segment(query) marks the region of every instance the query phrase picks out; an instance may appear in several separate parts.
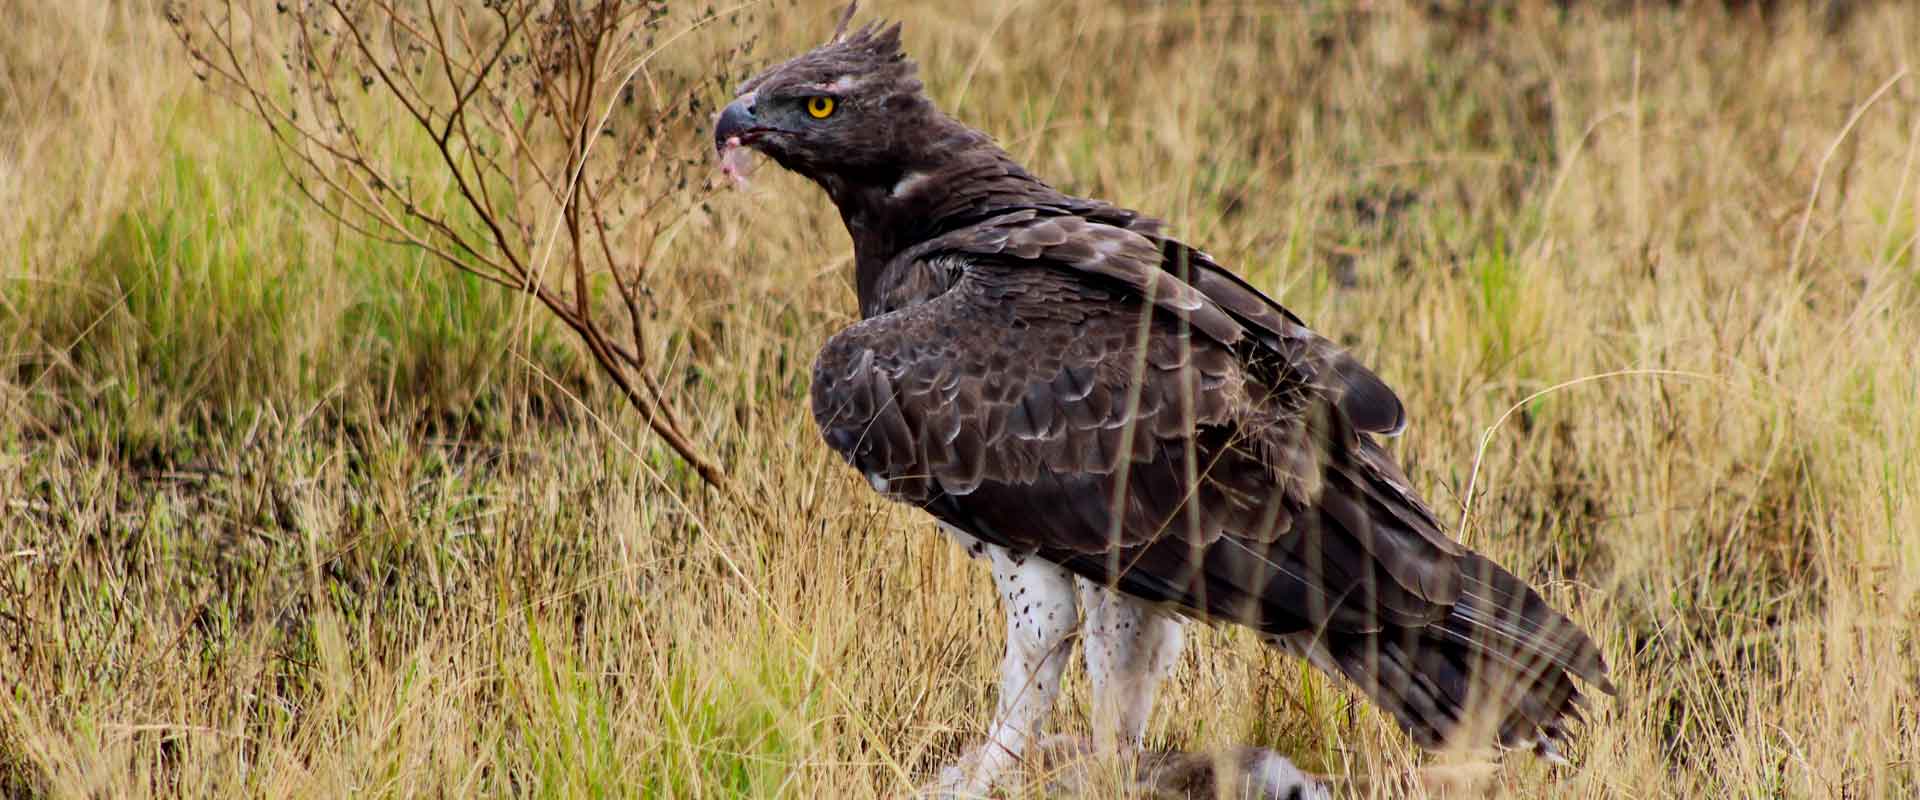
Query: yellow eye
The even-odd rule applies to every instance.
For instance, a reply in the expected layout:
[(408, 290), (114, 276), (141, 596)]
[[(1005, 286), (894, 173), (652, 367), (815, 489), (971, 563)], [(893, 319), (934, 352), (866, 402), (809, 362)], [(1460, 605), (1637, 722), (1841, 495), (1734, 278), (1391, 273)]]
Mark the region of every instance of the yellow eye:
[(815, 96), (808, 99), (806, 106), (807, 111), (814, 119), (824, 119), (831, 115), (835, 108), (835, 102), (832, 97), (820, 96)]

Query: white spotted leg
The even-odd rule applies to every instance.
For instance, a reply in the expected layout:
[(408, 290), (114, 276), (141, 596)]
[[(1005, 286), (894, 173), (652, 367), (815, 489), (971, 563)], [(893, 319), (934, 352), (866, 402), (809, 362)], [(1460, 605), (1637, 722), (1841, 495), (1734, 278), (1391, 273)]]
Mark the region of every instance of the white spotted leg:
[[(1158, 758), (1163, 762), (1175, 753), (1143, 754), (1142, 747), (1160, 686), (1178, 660), (1184, 645), (1185, 618), (1154, 604), (1121, 594), (1094, 582), (1078, 578), (1079, 604), (1084, 615), (1082, 645), (1093, 693), (1094, 746), (1125, 758)], [(1270, 800), (1324, 800), (1330, 796), (1326, 787), (1293, 765), (1291, 761), (1265, 748), (1241, 748), (1234, 753), (1233, 777), (1215, 776), (1232, 796)], [(1209, 770), (1223, 766), (1204, 758)], [(1141, 778), (1151, 785), (1150, 775), (1142, 774)]]
[(1096, 740), (1105, 747), (1117, 747), (1130, 754), (1142, 746), (1160, 685), (1177, 661), (1184, 645), (1184, 620), (1174, 614), (1085, 579), (1078, 579), (1079, 604), (1085, 616), (1082, 647), (1093, 692), (1092, 708)]
[(940, 796), (985, 797), (1001, 779), (1019, 768), (1021, 761), (1052, 709), (1071, 650), (1070, 636), (1079, 624), (1073, 575), (1042, 559), (1009, 553), (1003, 549), (974, 542), (969, 549), (983, 548), (991, 563), (996, 587), (1007, 615), (1006, 650), (1001, 664), (998, 706), (986, 740), (943, 771), (930, 793)]

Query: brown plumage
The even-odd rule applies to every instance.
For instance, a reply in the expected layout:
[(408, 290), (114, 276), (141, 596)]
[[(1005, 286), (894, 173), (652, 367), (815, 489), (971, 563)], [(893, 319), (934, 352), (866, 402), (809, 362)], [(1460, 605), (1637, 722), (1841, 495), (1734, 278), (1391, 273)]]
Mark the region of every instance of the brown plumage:
[(1204, 254), (1164, 234), (1156, 221), (1107, 203), (1065, 195), (1024, 170), (986, 136), (944, 115), (927, 100), (900, 46), (898, 26), (853, 31), (750, 80), (715, 122), (717, 147), (752, 147), (822, 186), (840, 210), (854, 242), (861, 321), (829, 339), (815, 364), (811, 406), (827, 443), (888, 496), (915, 505), (981, 541), (1051, 561), (1079, 575), (1194, 617), (1245, 625), (1368, 693), (1424, 747), (1462, 740), (1553, 749), (1581, 701), (1575, 677), (1612, 692), (1601, 655), (1587, 636), (1516, 577), (1451, 540), (1372, 436), (1399, 432), (1406, 418), (1394, 391), (1354, 358)]

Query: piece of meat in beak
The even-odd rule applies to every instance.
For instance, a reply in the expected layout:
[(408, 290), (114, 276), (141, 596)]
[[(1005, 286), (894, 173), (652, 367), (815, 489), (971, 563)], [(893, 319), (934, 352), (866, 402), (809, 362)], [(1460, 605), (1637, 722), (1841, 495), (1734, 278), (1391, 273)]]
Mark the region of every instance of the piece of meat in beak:
[(751, 93), (731, 102), (715, 117), (714, 130), (716, 151), (719, 158), (721, 172), (740, 189), (748, 189), (748, 179), (757, 164), (754, 151), (744, 140), (751, 136), (755, 128), (752, 112), (754, 98)]

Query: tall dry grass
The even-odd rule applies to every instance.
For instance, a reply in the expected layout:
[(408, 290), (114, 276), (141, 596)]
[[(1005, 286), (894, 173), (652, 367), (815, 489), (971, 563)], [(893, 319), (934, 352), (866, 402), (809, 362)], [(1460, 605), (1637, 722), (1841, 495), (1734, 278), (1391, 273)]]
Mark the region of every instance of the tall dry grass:
[[(824, 198), (786, 175), (713, 202), (655, 252), (660, 380), (680, 393), (692, 429), (767, 513), (747, 513), (708, 497), (553, 330), (504, 293), (452, 279), (410, 251), (362, 242), (304, 207), (254, 122), (198, 89), (151, 6), (100, 1), (25, 5), (0, 33), (0, 560), (0, 791), (61, 796), (404, 795), (897, 796), (982, 731), (991, 710), (999, 615), (985, 576), (911, 511), (882, 503), (821, 448), (803, 408), (812, 351), (852, 314), (848, 244)], [(1355, 696), (1235, 630), (1197, 630), (1149, 735), (1160, 745), (1269, 745), (1369, 796), (1429, 793), (1444, 775), (1500, 795), (1896, 797), (1920, 790), (1920, 261), (1920, 77), (1911, 74), (1920, 13), (1892, 2), (1825, 12), (1528, 5), (1479, 16), (1390, 3), (1149, 5), (888, 3), (937, 98), (1063, 186), (1152, 211), (1364, 356), (1403, 393), (1414, 423), (1394, 448), (1443, 517), (1458, 518), (1474, 488), (1461, 536), (1539, 584), (1603, 643), (1622, 691), (1582, 732), (1571, 771), (1516, 759), (1484, 771), (1455, 756), (1425, 758)], [(753, 22), (771, 59), (811, 45), (831, 25), (827, 8), (810, 4)], [(690, 79), (737, 29), (722, 23), (685, 38), (662, 57), (659, 80)], [(1088, 724), (1084, 686), (1073, 684), (1055, 721), (1069, 731)], [(686, 149), (707, 147), (704, 130), (670, 131)]]

